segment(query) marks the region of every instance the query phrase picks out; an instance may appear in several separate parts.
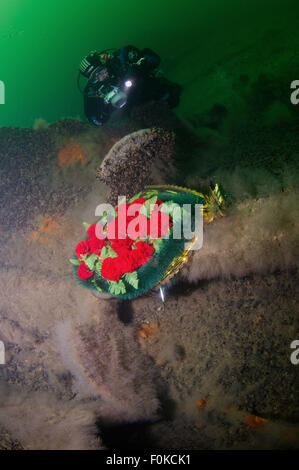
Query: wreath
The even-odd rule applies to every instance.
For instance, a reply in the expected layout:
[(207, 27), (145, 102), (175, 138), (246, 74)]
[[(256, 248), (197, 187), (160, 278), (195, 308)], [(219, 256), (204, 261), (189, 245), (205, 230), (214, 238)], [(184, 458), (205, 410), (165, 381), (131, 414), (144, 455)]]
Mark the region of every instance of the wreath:
[[(178, 224), (182, 224), (185, 204), (189, 204), (192, 209), (198, 204), (205, 206), (205, 198), (203, 194), (184, 188), (165, 186), (147, 187), (143, 192), (131, 198), (128, 202), (122, 201), (116, 206), (110, 214), (106, 213), (94, 224), (83, 223), (86, 233), (85, 239), (76, 244), (73, 257), (69, 260), (73, 264), (75, 276), (80, 285), (98, 292), (105, 293), (121, 299), (131, 299), (144, 294), (175, 274), (188, 258), (192, 244), (196, 239), (186, 239), (182, 230), (182, 238), (173, 237), (174, 229)], [(191, 223), (190, 228), (194, 231), (195, 217), (195, 211), (190, 211)]]

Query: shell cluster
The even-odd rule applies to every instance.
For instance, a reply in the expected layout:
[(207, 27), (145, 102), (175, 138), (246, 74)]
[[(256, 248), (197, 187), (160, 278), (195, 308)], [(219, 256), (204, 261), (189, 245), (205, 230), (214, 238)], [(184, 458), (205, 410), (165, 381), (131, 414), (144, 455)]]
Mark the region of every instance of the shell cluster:
[(106, 156), (97, 172), (97, 178), (110, 187), (109, 202), (113, 204), (117, 204), (117, 197), (122, 196), (131, 197), (142, 190), (144, 186), (154, 183), (161, 183), (168, 182), (174, 172), (173, 162), (174, 146), (174, 134), (159, 128), (149, 128), (140, 130), (127, 135), (114, 144)]

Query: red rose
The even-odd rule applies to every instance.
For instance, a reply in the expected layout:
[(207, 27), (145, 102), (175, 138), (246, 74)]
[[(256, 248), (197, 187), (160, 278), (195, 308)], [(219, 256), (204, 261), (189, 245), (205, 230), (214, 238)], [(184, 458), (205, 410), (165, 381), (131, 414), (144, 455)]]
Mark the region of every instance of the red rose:
[(133, 252), (137, 250), (123, 250), (119, 256), (118, 255), (119, 264), (122, 274), (128, 273), (134, 271), (138, 268), (138, 264), (135, 259), (133, 255)]
[(118, 258), (114, 258), (109, 257), (105, 258), (102, 264), (101, 271), (102, 276), (106, 279), (112, 281), (118, 281), (122, 275), (123, 274), (120, 267), (119, 263)]
[(150, 234), (152, 238), (160, 238), (169, 234), (169, 229), (172, 225), (169, 215), (163, 212), (154, 210), (151, 215), (150, 219), (149, 220), (148, 230), (148, 234)]
[[(129, 207), (134, 205), (135, 204), (139, 204), (143, 205), (148, 199), (144, 198), (138, 198), (129, 205)], [(158, 199), (157, 200), (155, 204), (156, 207), (155, 210), (159, 210), (160, 207), (163, 203), (164, 202)], [(136, 209), (135, 213), (140, 211), (139, 210), (141, 209), (141, 207), (137, 209)], [(132, 213), (133, 208), (132, 208), (130, 213)]]
[(133, 250), (132, 256), (133, 258), (133, 264), (135, 269), (133, 270), (136, 270), (146, 263), (146, 262), (148, 259), (143, 256), (142, 253), (138, 252), (137, 250)]
[(116, 211), (118, 215), (119, 213), (124, 211), (126, 215), (127, 211), (127, 210), (130, 204), (128, 203), (123, 203), (119, 205), (116, 207)]
[(120, 257), (120, 263), (122, 268), (124, 272), (130, 272), (134, 271), (140, 267), (148, 261), (148, 259), (152, 257), (154, 253), (154, 248), (149, 245), (141, 241), (136, 243), (137, 248), (126, 252), (128, 253), (123, 252)]
[(75, 253), (78, 258), (81, 259), (82, 255), (89, 254), (90, 254), (90, 250), (89, 241), (87, 240), (83, 240), (85, 241), (80, 241), (77, 245), (75, 249)]
[(127, 232), (130, 238), (134, 239), (138, 238), (142, 238), (146, 236), (148, 233), (148, 223), (149, 219), (144, 215), (140, 213), (137, 217), (133, 217), (129, 224), (128, 223), (128, 228)]
[[(126, 221), (125, 219), (124, 224), (119, 224), (119, 218), (118, 216), (113, 220), (107, 224), (107, 230), (106, 235), (109, 240), (111, 240), (124, 239), (126, 235)], [(122, 223), (122, 218), (121, 221)]]
[(163, 203), (164, 202), (158, 199), (157, 200), (155, 204), (155, 209), (153, 210), (157, 211), (161, 208), (160, 207)]
[(138, 198), (133, 201), (130, 205), (137, 204), (143, 204), (148, 200), (145, 198), (140, 197), (142, 198)]
[(103, 247), (106, 243), (106, 241), (102, 239), (95, 238), (91, 238), (89, 241), (89, 245), (91, 252), (91, 253), (95, 254), (100, 255), (101, 251)]
[(127, 239), (124, 239), (114, 240), (111, 245), (111, 248), (118, 254), (119, 254), (125, 250), (125, 251), (130, 250), (134, 242), (134, 240), (133, 240), (128, 237), (125, 238)]
[(107, 224), (107, 228), (106, 235), (109, 240), (116, 240), (118, 237), (118, 219), (116, 216), (115, 219), (108, 223)]
[(86, 233), (88, 238), (92, 239), (93, 238), (104, 239), (103, 232), (103, 225), (99, 223), (95, 223), (97, 224), (92, 224), (88, 229)]
[(92, 224), (87, 230), (86, 234), (89, 238), (93, 238), (97, 236), (95, 234), (96, 224)]
[(147, 200), (143, 198), (141, 198), (134, 201), (128, 206), (127, 213), (129, 218), (134, 218), (139, 215), (139, 214), (144, 202)]
[(150, 258), (153, 256), (154, 252), (154, 248), (150, 245), (142, 241), (140, 241), (135, 244), (136, 248), (137, 254), (141, 261), (142, 259), (143, 261), (142, 265), (143, 264)]
[(93, 276), (93, 272), (89, 270), (89, 269), (85, 263), (83, 262), (79, 264), (78, 271), (78, 276), (81, 280), (85, 280), (92, 276)]
[(153, 247), (149, 244), (144, 242), (145, 241), (137, 241), (135, 245), (138, 251), (141, 251), (148, 256), (152, 256), (152, 255), (154, 251)]

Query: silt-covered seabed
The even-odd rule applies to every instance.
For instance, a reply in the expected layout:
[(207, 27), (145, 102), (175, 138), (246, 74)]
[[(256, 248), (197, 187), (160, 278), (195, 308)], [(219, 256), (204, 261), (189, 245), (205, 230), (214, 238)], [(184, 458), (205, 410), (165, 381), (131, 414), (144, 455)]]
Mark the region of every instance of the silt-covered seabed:
[[(0, 367), (0, 447), (5, 448), (53, 449), (90, 448), (272, 449), (299, 448), (298, 369), (290, 360), (290, 344), (298, 335), (298, 261), (299, 257), (298, 192), (298, 111), (289, 101), (287, 77), (295, 66), (290, 48), (288, 73), (279, 73), (273, 68), (259, 74), (241, 73), (236, 65), (244, 55), (254, 53), (249, 49), (237, 51), (222, 65), (202, 71), (201, 76), (185, 85), (185, 96), (177, 117), (162, 104), (150, 104), (135, 109), (129, 120), (100, 129), (91, 129), (80, 121), (68, 119), (49, 125), (39, 120), (34, 129), (0, 128), (1, 190), (4, 196), (1, 202), (1, 337), (6, 349), (6, 364)], [(177, 174), (170, 182), (198, 189), (215, 177), (231, 195), (231, 204), (225, 216), (205, 228), (203, 246), (168, 290), (164, 305), (156, 294), (125, 302), (99, 300), (76, 284), (68, 261), (76, 243), (83, 235), (82, 221), (93, 222), (95, 206), (107, 199), (107, 187), (95, 179), (96, 169), (114, 143), (131, 132), (156, 125), (175, 132)], [(211, 78), (219, 87), (225, 79), (227, 97), (195, 111), (188, 104), (202, 80)], [(284, 53), (277, 51), (277, 57), (286, 61)]]

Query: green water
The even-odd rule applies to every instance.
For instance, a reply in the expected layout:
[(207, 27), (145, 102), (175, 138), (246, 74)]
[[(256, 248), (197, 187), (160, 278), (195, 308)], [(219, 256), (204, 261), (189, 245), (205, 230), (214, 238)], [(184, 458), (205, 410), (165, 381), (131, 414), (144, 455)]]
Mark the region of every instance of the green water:
[[(0, 338), (8, 352), (6, 365), (0, 367), (0, 449), (9, 445), (8, 436), (28, 449), (115, 448), (128, 442), (127, 449), (225, 449), (271, 449), (298, 448), (298, 370), (290, 361), (290, 344), (298, 337), (298, 274), (292, 270), (298, 265), (299, 146), (298, 139), (299, 107), (290, 102), (291, 82), (299, 79), (299, 0), (82, 0), (0, 0), (0, 133), (1, 255)], [(206, 226), (202, 250), (191, 259), (182, 277), (171, 288), (166, 285), (164, 305), (155, 294), (117, 305), (101, 302), (74, 282), (69, 258), (83, 234), (82, 221), (93, 223), (97, 205), (108, 200), (110, 188), (95, 179), (98, 167), (113, 145), (125, 135), (154, 125), (174, 129), (176, 141), (174, 163), (178, 170), (175, 176), (167, 175), (167, 182), (198, 190), (216, 180), (223, 188), (228, 202), (224, 217)], [(93, 131), (70, 121), (36, 131), (25, 129), (5, 129), (1, 126), (32, 127), (38, 118), (50, 123), (69, 116), (84, 119), (82, 97), (77, 88), (78, 64), (90, 50), (122, 47), (125, 43), (154, 49), (161, 57), (161, 68), (169, 79), (182, 85), (183, 93), (175, 111), (181, 120), (176, 119), (165, 106), (145, 107), (129, 120)], [(150, 156), (142, 141), (136, 152), (136, 139), (128, 135), (128, 146), (117, 146), (120, 157), (126, 156), (121, 175), (134, 190), (139, 170), (129, 168), (139, 150)], [(244, 420), (253, 413), (267, 422), (265, 429), (249, 429)], [(135, 342), (141, 325), (153, 329), (153, 339)], [(92, 442), (95, 417), (99, 418), (100, 435), (104, 442)], [(200, 409), (196, 402), (207, 397), (207, 404)], [(156, 405), (162, 410), (161, 421), (156, 419)]]
[[(163, 72), (184, 85), (184, 94), (177, 112), (185, 117), (210, 105), (215, 101), (232, 102), (231, 87), (231, 76), (239, 73), (254, 76), (264, 70), (278, 75), (290, 67), (289, 82), (299, 77), (294, 75), (297, 69), (299, 34), (296, 30), (299, 6), (295, 0), (237, 0), (153, 0), (149, 2), (132, 0), (114, 0), (110, 1), (94, 0), (56, 0), (45, 2), (34, 0), (1, 0), (0, 13), (0, 79), (5, 85), (5, 104), (0, 106), (0, 126), (32, 126), (36, 118), (43, 118), (49, 123), (65, 117), (83, 116), (82, 99), (76, 87), (77, 68), (81, 58), (91, 50), (118, 47), (128, 43), (143, 47), (151, 47), (161, 55)], [(289, 94), (288, 89), (284, 98), (288, 100)]]

